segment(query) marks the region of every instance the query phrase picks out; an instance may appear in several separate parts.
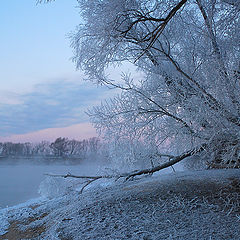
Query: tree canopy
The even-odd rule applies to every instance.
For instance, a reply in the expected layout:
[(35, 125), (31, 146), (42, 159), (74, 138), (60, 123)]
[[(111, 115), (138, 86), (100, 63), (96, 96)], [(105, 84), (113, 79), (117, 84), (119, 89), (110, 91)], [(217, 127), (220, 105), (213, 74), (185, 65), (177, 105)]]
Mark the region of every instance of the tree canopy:
[[(109, 137), (141, 138), (145, 141), (155, 141), (160, 145), (177, 148), (180, 152), (189, 151), (194, 154), (193, 149), (205, 150), (210, 157), (209, 165), (214, 166), (218, 164), (239, 167), (240, 143), (240, 19), (240, 1), (223, 0), (99, 0), (77, 0), (83, 21), (77, 28), (71, 39), (71, 44), (74, 50), (74, 60), (78, 69), (82, 69), (91, 81), (121, 90), (120, 94), (89, 112), (91, 118), (97, 129)], [(112, 80), (107, 73), (108, 66), (117, 66), (129, 62), (137, 67), (138, 71), (142, 73), (142, 77), (138, 79), (134, 78), (129, 74), (123, 74), (121, 81)]]

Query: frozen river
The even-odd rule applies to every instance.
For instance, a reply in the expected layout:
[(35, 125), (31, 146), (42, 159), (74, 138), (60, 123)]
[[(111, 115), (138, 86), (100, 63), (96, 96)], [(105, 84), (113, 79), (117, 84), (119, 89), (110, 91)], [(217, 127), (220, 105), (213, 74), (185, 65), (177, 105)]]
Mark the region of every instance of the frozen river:
[(39, 186), (41, 182), (45, 179), (44, 173), (65, 174), (69, 172), (73, 174), (94, 174), (96, 171), (96, 166), (77, 165), (73, 166), (51, 165), (0, 165), (0, 208), (11, 206), (24, 202), (32, 198), (36, 198), (40, 196), (38, 192)]

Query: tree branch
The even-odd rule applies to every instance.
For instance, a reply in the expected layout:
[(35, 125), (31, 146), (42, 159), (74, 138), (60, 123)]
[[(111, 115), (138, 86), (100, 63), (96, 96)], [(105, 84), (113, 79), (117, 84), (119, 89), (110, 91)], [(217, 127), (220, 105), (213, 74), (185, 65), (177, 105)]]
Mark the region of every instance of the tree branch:
[(151, 174), (155, 172), (159, 171), (168, 167), (172, 166), (177, 163), (188, 157), (193, 155), (204, 150), (206, 146), (206, 144), (203, 144), (203, 145), (197, 148), (195, 148), (184, 153), (178, 156), (171, 158), (173, 159), (163, 164), (156, 166), (157, 167), (142, 170), (128, 175), (126, 178), (127, 179), (134, 177), (138, 175), (149, 174)]
[(44, 175), (53, 177), (74, 178), (83, 179), (87, 179), (87, 180), (83, 186), (80, 191), (81, 194), (86, 186), (99, 179), (113, 179), (113, 178), (117, 179), (124, 178), (127, 180), (136, 176), (138, 176), (148, 174), (152, 174), (168, 167), (172, 167), (175, 164), (190, 156), (191, 156), (204, 150), (206, 146), (206, 144), (204, 144), (200, 146), (186, 152), (185, 152), (178, 156), (166, 155), (165, 154), (161, 155), (159, 153), (159, 156), (166, 156), (170, 158), (171, 160), (155, 167), (150, 168), (141, 170), (134, 171), (126, 173), (114, 175), (109, 175), (89, 176), (83, 176), (73, 175), (69, 173), (65, 175), (51, 174), (44, 174)]

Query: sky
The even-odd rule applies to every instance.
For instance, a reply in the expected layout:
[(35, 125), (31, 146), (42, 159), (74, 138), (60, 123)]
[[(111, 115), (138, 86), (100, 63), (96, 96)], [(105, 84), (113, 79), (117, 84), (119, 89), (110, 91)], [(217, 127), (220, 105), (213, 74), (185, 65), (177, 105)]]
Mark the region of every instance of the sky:
[(83, 80), (84, 74), (75, 70), (74, 63), (70, 60), (73, 55), (70, 45), (69, 33), (74, 31), (76, 27), (81, 21), (78, 11), (76, 0), (60, 0), (47, 4), (40, 4), (36, 5), (36, 0), (10, 0), (1, 2), (0, 11), (0, 29), (1, 33), (0, 44), (0, 142), (8, 141), (19, 142), (38, 142), (44, 140), (54, 141), (58, 136), (77, 139), (81, 139), (96, 136), (96, 132), (90, 123), (85, 111), (95, 105), (99, 104), (101, 100), (108, 98), (111, 94), (109, 90), (98, 87)]

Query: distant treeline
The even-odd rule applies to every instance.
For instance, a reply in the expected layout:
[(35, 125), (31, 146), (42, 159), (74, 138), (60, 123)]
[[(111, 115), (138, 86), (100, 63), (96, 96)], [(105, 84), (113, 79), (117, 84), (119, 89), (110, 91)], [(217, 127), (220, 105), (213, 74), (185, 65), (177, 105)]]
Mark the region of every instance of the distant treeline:
[(0, 143), (0, 163), (9, 164), (22, 163), (57, 164), (80, 164), (84, 162), (97, 162), (103, 165), (105, 165), (117, 171), (126, 171), (151, 167), (159, 164), (160, 161), (166, 161), (166, 159), (161, 157), (161, 150), (155, 141), (148, 142), (150, 141), (135, 140), (127, 138), (125, 139), (114, 139), (106, 141), (100, 139), (96, 137), (82, 140), (72, 140), (63, 137), (59, 137), (53, 142), (44, 141), (37, 143), (16, 143), (8, 142)]
[(16, 143), (8, 142), (0, 143), (0, 162), (7, 161), (19, 161), (23, 160), (38, 161), (48, 163), (66, 161), (73, 163), (79, 163), (87, 159), (94, 160), (98, 154), (100, 147), (100, 139), (96, 138), (85, 139), (80, 141), (74, 140), (70, 140), (67, 138), (58, 137), (54, 142), (43, 141), (38, 143), (28, 143), (30, 142), (22, 143)]

